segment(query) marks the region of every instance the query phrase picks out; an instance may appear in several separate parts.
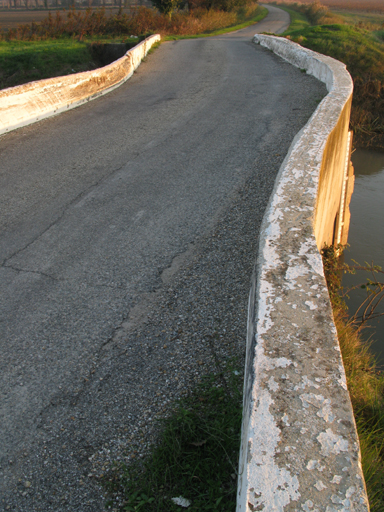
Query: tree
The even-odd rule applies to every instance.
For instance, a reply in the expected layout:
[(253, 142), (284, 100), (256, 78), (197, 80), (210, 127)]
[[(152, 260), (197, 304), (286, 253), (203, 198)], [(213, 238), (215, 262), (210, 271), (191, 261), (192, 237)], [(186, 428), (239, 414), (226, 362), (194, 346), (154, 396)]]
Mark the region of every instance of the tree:
[(180, 0), (151, 0), (154, 6), (163, 14), (171, 18), (173, 12), (176, 10), (180, 7)]

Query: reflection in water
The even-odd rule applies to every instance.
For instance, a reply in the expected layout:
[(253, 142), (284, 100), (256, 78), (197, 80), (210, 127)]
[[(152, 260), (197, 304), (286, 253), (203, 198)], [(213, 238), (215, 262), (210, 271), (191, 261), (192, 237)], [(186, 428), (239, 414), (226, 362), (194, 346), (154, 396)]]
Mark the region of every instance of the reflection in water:
[[(363, 265), (366, 261), (381, 266), (384, 270), (384, 224), (383, 220), (384, 190), (384, 153), (370, 150), (357, 149), (352, 155), (352, 159), (355, 170), (355, 187), (350, 206), (351, 214), (351, 220), (348, 241), (350, 248), (344, 252), (346, 263), (353, 264), (352, 259)], [(364, 334), (367, 339), (371, 337), (375, 340), (372, 345), (372, 349), (378, 360), (379, 365), (384, 367), (384, 316), (371, 323), (374, 329), (365, 329)], [(354, 313), (366, 296), (364, 290), (360, 289), (352, 292), (351, 297), (347, 302), (350, 314)], [(346, 275), (343, 279), (343, 285), (345, 289), (365, 281), (369, 275), (364, 272), (357, 272), (357, 275)], [(378, 279), (383, 283), (384, 275), (379, 274)]]
[(363, 176), (367, 176), (377, 174), (382, 172), (384, 167), (384, 153), (377, 151), (366, 149), (358, 149), (352, 153), (352, 160), (355, 170), (355, 175)]

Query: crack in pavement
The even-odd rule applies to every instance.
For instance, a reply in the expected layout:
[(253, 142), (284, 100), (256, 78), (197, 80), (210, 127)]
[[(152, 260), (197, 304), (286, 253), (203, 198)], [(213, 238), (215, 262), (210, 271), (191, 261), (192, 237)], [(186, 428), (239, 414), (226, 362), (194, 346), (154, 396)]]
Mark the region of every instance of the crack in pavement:
[(7, 257), (1, 262), (0, 267), (6, 266), (6, 263), (16, 256), (25, 251), (37, 241), (53, 227), (58, 224), (62, 220), (69, 209), (81, 200), (84, 196), (88, 194), (111, 176), (116, 173), (120, 171), (124, 166), (123, 165), (106, 174), (96, 182), (88, 187), (88, 188), (82, 191), (73, 199), (69, 202), (62, 208), (61, 212), (56, 219), (49, 224), (44, 230), (39, 233), (30, 241), (22, 247), (13, 252), (10, 256)]

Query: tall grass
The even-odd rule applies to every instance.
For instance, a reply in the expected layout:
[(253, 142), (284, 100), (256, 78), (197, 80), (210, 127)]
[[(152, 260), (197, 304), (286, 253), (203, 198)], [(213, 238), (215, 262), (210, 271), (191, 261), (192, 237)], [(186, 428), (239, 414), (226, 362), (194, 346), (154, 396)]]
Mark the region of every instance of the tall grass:
[(376, 363), (369, 346), (361, 337), (360, 333), (348, 320), (348, 314), (346, 306), (340, 295), (341, 287), (341, 278), (343, 267), (337, 258), (333, 246), (323, 251), (324, 268), (331, 301), (346, 374), (349, 392), (354, 412), (359, 437), (362, 456), (362, 465), (370, 504), (371, 512), (383, 512), (384, 508), (384, 375), (377, 370)]

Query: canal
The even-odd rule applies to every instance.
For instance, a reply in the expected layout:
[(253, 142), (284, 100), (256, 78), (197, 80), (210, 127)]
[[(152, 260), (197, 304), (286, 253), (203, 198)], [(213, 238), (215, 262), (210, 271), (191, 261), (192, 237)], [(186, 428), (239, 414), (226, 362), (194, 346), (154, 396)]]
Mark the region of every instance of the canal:
[[(344, 254), (346, 263), (353, 264), (353, 259), (362, 265), (372, 262), (384, 268), (384, 221), (383, 217), (384, 195), (384, 153), (366, 149), (357, 149), (352, 155), (352, 160), (355, 170), (355, 187), (350, 206), (351, 214), (351, 220), (348, 241), (349, 247)], [(363, 335), (366, 340), (372, 340), (371, 348), (376, 357), (379, 366), (384, 370), (384, 316), (369, 323), (370, 327), (363, 330)], [(351, 292), (350, 297), (347, 301), (350, 316), (354, 313), (366, 296), (366, 291), (360, 288)], [(346, 274), (343, 278), (344, 289), (366, 282), (367, 278), (371, 277), (369, 273), (359, 271), (354, 275)], [(377, 274), (378, 281), (384, 282), (384, 274)], [(380, 310), (384, 312), (384, 299)]]

